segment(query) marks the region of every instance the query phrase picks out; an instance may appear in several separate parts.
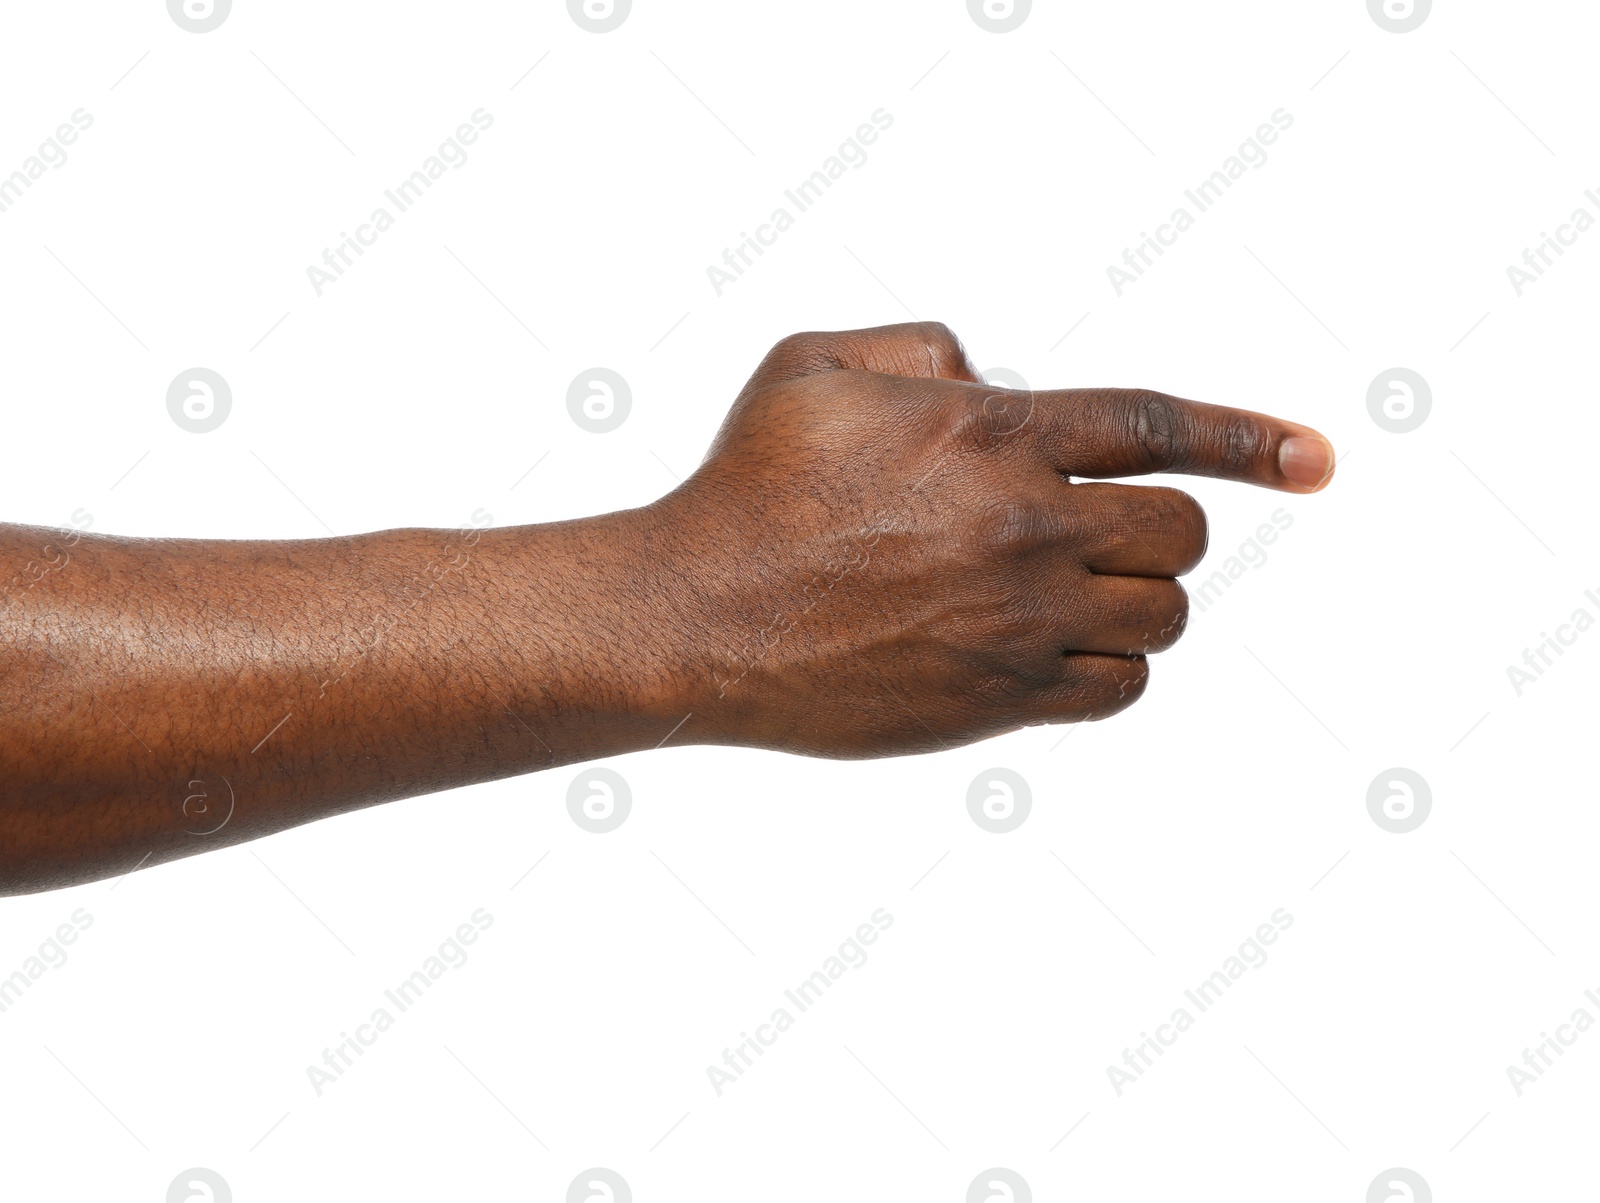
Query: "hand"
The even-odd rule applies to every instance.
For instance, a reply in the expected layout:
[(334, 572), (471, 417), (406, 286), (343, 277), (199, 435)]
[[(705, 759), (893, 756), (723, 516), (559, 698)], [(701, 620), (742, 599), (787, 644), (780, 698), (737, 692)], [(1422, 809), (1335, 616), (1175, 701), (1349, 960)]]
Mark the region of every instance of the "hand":
[(1081, 479), (1168, 470), (1212, 474), (1302, 493), (1321, 488), (1333, 466), (1329, 445), (1311, 430), (1265, 417), (1134, 391), (1013, 392), (983, 385), (945, 327), (915, 325), (786, 339), (767, 358), (738, 399), (702, 467), (679, 490), (639, 510), (546, 525), (462, 531), (400, 530), (305, 541), (162, 540), (75, 534), (70, 557), (50, 555), (52, 532), (0, 525), (0, 563), (51, 565), (8, 592), (0, 617), (0, 822), (0, 893), (18, 893), (123, 873), (373, 803), (673, 743), (731, 743), (843, 758), (935, 750), (1031, 724), (1108, 717), (1145, 689), (1147, 654), (1170, 646), (1183, 630), (1188, 604), (1177, 580), (1205, 551), (1205, 517), (1192, 499), (1173, 489), (1086, 483)]
[(1017, 392), (985, 385), (946, 326), (922, 323), (843, 333), (794, 335), (775, 346), (745, 387), (698, 472), (652, 509), (652, 556), (667, 556), (662, 596), (690, 641), (669, 673), (684, 686), (678, 700), (691, 717), (673, 742), (745, 744), (816, 755), (858, 757), (935, 750), (1034, 724), (1106, 718), (1138, 700), (1148, 682), (1147, 654), (1171, 647), (1185, 629), (1189, 601), (1177, 578), (1193, 568), (1206, 551), (1206, 517), (1194, 499), (1176, 489), (1084, 482), (1096, 478), (1171, 471), (1222, 477), (1301, 494), (1320, 490), (1333, 472), (1333, 450), (1316, 431), (1277, 419), (1136, 390), (1100, 389)]

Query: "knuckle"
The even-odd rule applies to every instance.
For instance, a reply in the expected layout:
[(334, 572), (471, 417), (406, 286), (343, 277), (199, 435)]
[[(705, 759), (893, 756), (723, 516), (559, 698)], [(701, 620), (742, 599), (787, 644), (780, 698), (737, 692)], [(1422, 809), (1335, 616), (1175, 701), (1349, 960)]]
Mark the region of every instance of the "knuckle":
[(1088, 716), (1090, 721), (1099, 721), (1119, 713), (1139, 700), (1147, 687), (1149, 676), (1148, 661), (1142, 656), (1129, 657), (1127, 665), (1114, 668), (1107, 676)]
[(1223, 423), (1218, 435), (1217, 457), (1222, 467), (1234, 475), (1246, 472), (1267, 454), (1271, 446), (1271, 433), (1251, 415), (1238, 414), (1230, 417)]
[(1127, 655), (1141, 655), (1161, 652), (1173, 646), (1185, 631), (1189, 615), (1189, 600), (1187, 592), (1174, 579), (1148, 580), (1137, 596), (1122, 599), (1098, 617), (1102, 629), (1118, 631), (1125, 642), (1122, 649)]
[(1033, 395), (986, 387), (966, 394), (961, 403), (951, 408), (949, 438), (955, 446), (977, 452), (991, 452), (1026, 437), (1025, 432), (1032, 417)]
[(940, 375), (947, 375), (963, 367), (966, 362), (966, 354), (960, 341), (951, 328), (943, 322), (930, 321), (917, 323), (917, 331)]
[(982, 400), (967, 400), (963, 403), (952, 407), (947, 412), (947, 439), (954, 446), (963, 450), (983, 452), (991, 449), (995, 444), (988, 412)]
[(1135, 446), (1143, 451), (1151, 467), (1180, 465), (1186, 460), (1188, 451), (1188, 436), (1182, 410), (1171, 397), (1151, 390), (1137, 390), (1126, 408), (1127, 436)]
[(1147, 660), (1142, 655), (1115, 658), (1097, 657), (1092, 663), (1078, 668), (1056, 694), (1056, 708), (1058, 712), (1070, 713), (1076, 721), (1099, 721), (1113, 716), (1137, 702), (1146, 689), (1149, 673)]
[(1138, 653), (1146, 653), (1163, 651), (1175, 644), (1185, 630), (1189, 615), (1189, 600), (1187, 592), (1175, 581), (1164, 581), (1154, 593), (1138, 620), (1139, 642), (1131, 651)]
[(1167, 521), (1172, 538), (1178, 549), (1178, 562), (1174, 575), (1185, 575), (1203, 560), (1209, 544), (1209, 523), (1203, 507), (1192, 497), (1178, 490), (1171, 490), (1172, 498)]
[(1022, 556), (1043, 546), (1051, 537), (1051, 526), (1045, 511), (1034, 503), (1010, 499), (993, 501), (983, 506), (973, 515), (970, 536), (972, 547), (985, 559), (1003, 560)]
[(823, 332), (797, 332), (780, 339), (769, 352), (769, 358), (779, 359), (788, 364), (799, 366), (808, 366), (828, 359), (832, 336)]
[(786, 347), (806, 347), (823, 344), (831, 341), (837, 337), (835, 332), (819, 330), (804, 330), (793, 332), (781, 339), (778, 345)]
[(1062, 678), (1062, 656), (1056, 645), (1041, 645), (1030, 655), (1014, 657), (1007, 667), (1008, 676), (1016, 693), (1021, 696), (1032, 696), (1058, 685)]
[(986, 710), (1010, 713), (1025, 705), (1030, 697), (1037, 691), (1038, 686), (1025, 679), (1024, 675), (1008, 668), (990, 670), (977, 678), (971, 686), (971, 695)]
[(1151, 624), (1155, 634), (1150, 650), (1163, 650), (1172, 646), (1180, 639), (1186, 629), (1190, 611), (1190, 601), (1187, 591), (1174, 581), (1167, 603), (1154, 617)]
[(1162, 574), (1182, 575), (1192, 570), (1204, 557), (1209, 541), (1208, 520), (1203, 509), (1195, 499), (1180, 490), (1162, 486), (1139, 486), (1123, 504), (1096, 518), (1100, 525), (1087, 533), (1093, 538), (1105, 538), (1120, 553), (1145, 557), (1161, 566)]

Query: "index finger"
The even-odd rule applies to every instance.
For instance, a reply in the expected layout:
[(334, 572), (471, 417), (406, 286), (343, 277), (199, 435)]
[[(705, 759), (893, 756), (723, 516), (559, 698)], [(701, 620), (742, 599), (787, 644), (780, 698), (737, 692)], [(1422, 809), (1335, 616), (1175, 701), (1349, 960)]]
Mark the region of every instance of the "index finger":
[(1319, 491), (1331, 477), (1335, 463), (1333, 448), (1315, 429), (1259, 413), (1191, 401), (1147, 390), (1113, 389), (1072, 389), (1033, 394), (1032, 423), (1058, 469), (1069, 475), (1098, 478), (1168, 472), (1218, 477), (1300, 494)]

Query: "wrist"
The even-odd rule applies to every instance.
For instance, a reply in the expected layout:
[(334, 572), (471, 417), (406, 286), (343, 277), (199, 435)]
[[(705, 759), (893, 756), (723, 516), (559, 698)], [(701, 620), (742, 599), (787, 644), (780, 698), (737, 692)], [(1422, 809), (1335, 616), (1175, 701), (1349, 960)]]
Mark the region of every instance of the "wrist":
[(574, 521), (508, 530), (517, 544), (519, 618), (504, 635), (517, 646), (514, 714), (545, 742), (545, 764), (565, 764), (657, 747), (665, 741), (704, 742), (705, 730), (691, 716), (705, 717), (716, 690), (703, 653), (707, 615), (691, 558), (683, 553), (678, 518), (655, 505)]

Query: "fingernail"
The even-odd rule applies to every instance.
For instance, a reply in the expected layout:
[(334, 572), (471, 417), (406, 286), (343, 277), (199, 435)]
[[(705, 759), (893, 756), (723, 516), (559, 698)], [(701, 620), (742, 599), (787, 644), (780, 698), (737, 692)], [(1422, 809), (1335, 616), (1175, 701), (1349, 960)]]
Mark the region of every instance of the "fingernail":
[(1280, 469), (1285, 477), (1296, 484), (1313, 489), (1323, 483), (1332, 471), (1334, 458), (1331, 447), (1320, 438), (1295, 436), (1284, 440), (1280, 447), (1279, 457)]

